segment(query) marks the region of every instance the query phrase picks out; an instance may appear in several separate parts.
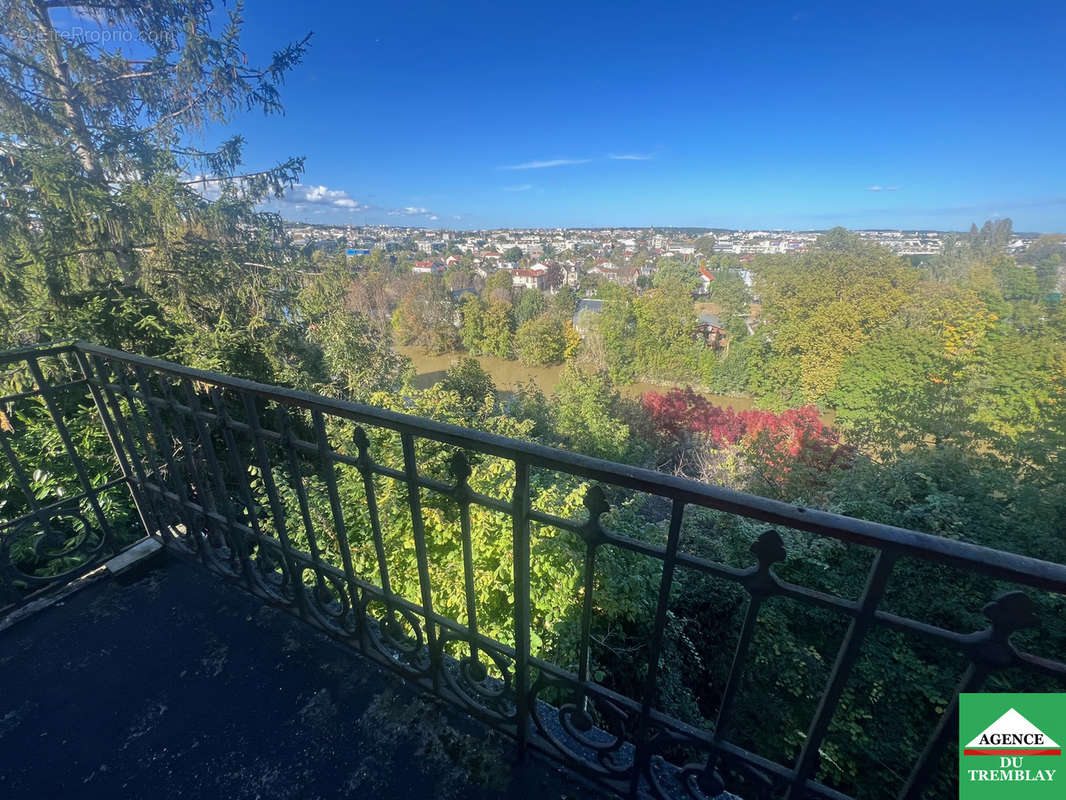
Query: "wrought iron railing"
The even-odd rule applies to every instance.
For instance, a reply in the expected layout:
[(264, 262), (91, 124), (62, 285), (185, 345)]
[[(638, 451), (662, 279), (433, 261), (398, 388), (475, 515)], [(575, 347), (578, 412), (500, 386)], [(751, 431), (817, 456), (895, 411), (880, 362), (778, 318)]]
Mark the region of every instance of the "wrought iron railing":
[[(890, 792), (900, 798), (919, 798), (932, 781), (955, 730), (959, 692), (978, 691), (993, 673), (1017, 669), (1050, 681), (1066, 681), (1066, 666), (1054, 658), (1020, 651), (1010, 639), (1016, 631), (1039, 625), (1030, 595), (1066, 596), (1066, 566), (797, 506), (412, 416), (234, 378), (77, 342), (0, 355), (7, 394), (0, 398), (0, 442), (6, 462), (0, 512), (0, 587), (16, 602), (68, 578), (145, 530), (175, 551), (194, 554), (218, 574), (279, 605), (514, 738), (520, 754), (533, 747), (625, 795), (715, 797), (725, 786), (750, 797), (846, 797), (821, 779), (820, 753), (863, 646), (874, 630), (900, 631), (961, 655), (958, 686), (906, 776)], [(794, 759), (788, 764), (743, 748), (730, 736), (744, 679), (749, 669), (762, 607), (776, 597), (837, 616), (847, 627)], [(747, 604), (712, 726), (697, 727), (667, 714), (658, 701), (664, 640), (677, 570), (689, 570), (740, 587)], [(642, 685), (628, 696), (597, 679), (590, 664), (597, 591), (597, 561), (610, 552), (655, 563), (658, 574)], [(1014, 588), (983, 600), (986, 629), (962, 632), (893, 612), (883, 604), (897, 564), (906, 559), (986, 579), (981, 590)], [(535, 651), (531, 569), (539, 555), (530, 543), (552, 535), (571, 536), (581, 568), (574, 598), (577, 640), (574, 664), (556, 664)], [(870, 554), (866, 584), (854, 598), (778, 578), (773, 567), (786, 559), (786, 541), (807, 535)], [(750, 566), (733, 566), (690, 551), (683, 540), (686, 509), (701, 508), (775, 525), (755, 539)], [(508, 518), (511, 542), (495, 579), (510, 610), (506, 632), (487, 636), (472, 541), (472, 509)], [(604, 523), (612, 499), (635, 494), (667, 501), (662, 541), (625, 536)], [(584, 488), (585, 519), (560, 518), (537, 507), (530, 489), (550, 480)], [(426, 514), (445, 515), (458, 530), (459, 553), (442, 568), (438, 543), (426, 539)], [(451, 616), (436, 612), (433, 576), (454, 569), (466, 603)], [(410, 562), (404, 590), (395, 588), (401, 569), (386, 543), (399, 525)], [(398, 490), (404, 494), (405, 515), (383, 519), (379, 499)], [(478, 470), (502, 473), (505, 492), (479, 491)], [(98, 457), (105, 435), (113, 453), (111, 462)], [(887, 776), (868, 777), (883, 786)]]

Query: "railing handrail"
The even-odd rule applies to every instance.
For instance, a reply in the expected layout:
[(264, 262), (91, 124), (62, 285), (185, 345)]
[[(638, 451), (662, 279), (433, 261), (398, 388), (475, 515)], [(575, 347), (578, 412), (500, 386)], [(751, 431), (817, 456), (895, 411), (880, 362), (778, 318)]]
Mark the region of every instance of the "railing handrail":
[[(86, 562), (99, 558), (116, 537), (99, 501), (103, 493), (127, 483), (135, 510), (146, 533), (346, 642), (360, 652), (515, 737), (519, 754), (532, 746), (633, 798), (646, 786), (659, 798), (675, 796), (659, 781), (696, 782), (714, 796), (725, 786), (723, 775), (787, 790), (786, 796), (848, 797), (818, 780), (820, 751), (871, 632), (881, 628), (917, 635), (962, 653), (968, 665), (900, 791), (898, 800), (918, 800), (954, 729), (960, 693), (980, 691), (991, 674), (1013, 667), (1054, 680), (1066, 680), (1066, 664), (1015, 648), (1012, 633), (1040, 624), (1033, 599), (1021, 591), (1001, 592), (988, 581), (972, 587), (973, 599), (996, 597), (980, 608), (989, 625), (977, 631), (968, 618), (948, 629), (881, 608), (894, 566), (903, 556), (1066, 596), (1066, 565), (805, 507), (408, 414), (238, 378), (73, 340), (0, 353), (0, 367), (22, 360), (27, 378), (2, 403), (41, 399), (77, 474), (79, 492), (42, 506), (11, 443), (19, 432), (9, 424), (0, 429), (0, 448), (25, 499), (25, 514), (0, 525), (17, 542), (46, 533), (57, 517), (75, 517), (99, 535), (77, 543)], [(797, 756), (769, 760), (731, 741), (730, 730), (764, 603), (776, 596), (839, 614), (848, 623)], [(656, 706), (663, 647), (678, 567), (726, 580), (747, 594), (746, 608), (714, 722), (694, 728)], [(779, 531), (765, 529), (748, 548), (757, 564), (740, 569), (680, 548), (686, 507), (703, 507), (866, 548), (873, 554), (858, 598), (780, 580), (772, 567), (789, 556)], [(658, 595), (646, 645), (648, 669), (639, 690), (618, 694), (602, 684), (591, 667), (597, 553), (604, 547), (629, 552), (661, 562)], [(580, 629), (573, 662), (542, 661), (532, 646), (531, 523), (579, 535), (575, 559), (584, 561), (571, 610)], [(513, 648), (479, 630), (471, 511), (475, 505), (511, 518), (513, 619), (502, 623), (513, 635)], [(459, 515), (466, 622), (436, 610), (422, 489), (449, 497)], [(672, 501), (665, 543), (653, 543), (601, 526), (600, 517), (611, 509), (603, 487), (620, 487)], [(82, 413), (82, 398), (91, 397), (123, 478), (91, 482), (65, 420)], [(412, 547), (418, 583), (394, 592), (375, 484), (380, 477), (407, 489), (392, 497), (389, 514), (411, 519), (403, 547)], [(559, 517), (531, 503), (531, 467), (583, 479), (587, 520)], [(510, 500), (480, 493), (469, 485), (472, 453), (494, 456), (514, 468)], [(359, 506), (362, 555), (377, 563), (377, 576), (357, 572), (349, 535), (331, 536), (336, 551), (325, 552), (321, 527), (353, 532), (343, 498)], [(448, 461), (453, 483), (419, 470), (416, 444), (425, 439), (459, 448)], [(375, 461), (365, 427), (397, 433), (402, 454), (389, 448), (386, 463)], [(656, 763), (655, 755), (672, 744), (706, 755), (704, 763)], [(327, 433), (327, 419), (353, 421), (348, 448), (334, 449)], [(64, 582), (70, 575), (40, 576), (20, 571), (32, 588)], [(308, 479), (317, 474), (316, 504), (325, 521), (313, 519)], [(552, 709), (541, 697), (546, 692), (571, 700)], [(42, 368), (41, 359), (54, 356), (60, 371)], [(597, 719), (609, 730), (585, 737)], [(275, 422), (263, 425), (263, 413), (273, 405)], [(489, 680), (486, 662), (501, 676)]]
[[(41, 346), (47, 352), (60, 352), (69, 348), (130, 363), (204, 383), (241, 390), (277, 402), (330, 413), (359, 422), (365, 422), (502, 457), (521, 460), (531, 465), (556, 470), (640, 491), (651, 489), (658, 495), (852, 543), (961, 568), (973, 567), (989, 576), (1066, 595), (1066, 565), (926, 533), (796, 505), (630, 465), (626, 465), (482, 431), (299, 390), (265, 384), (75, 340), (71, 345)], [(21, 358), (28, 352), (41, 355), (36, 347), (0, 354), (0, 362)]]

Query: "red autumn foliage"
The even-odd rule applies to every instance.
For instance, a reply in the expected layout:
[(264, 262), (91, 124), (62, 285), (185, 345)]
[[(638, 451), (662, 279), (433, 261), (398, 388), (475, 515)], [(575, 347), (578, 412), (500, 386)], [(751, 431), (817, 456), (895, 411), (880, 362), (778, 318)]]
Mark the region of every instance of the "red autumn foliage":
[(842, 444), (836, 432), (822, 424), (817, 407), (809, 406), (789, 409), (779, 414), (756, 409), (741, 411), (715, 405), (703, 396), (687, 387), (673, 389), (666, 393), (648, 392), (643, 396), (643, 404), (651, 424), (658, 434), (670, 440), (679, 441), (694, 433), (705, 437), (715, 449), (742, 447), (757, 455), (770, 468), (786, 474), (793, 468), (801, 465), (816, 472), (827, 472), (835, 467), (848, 469), (853, 455), (853, 449)]

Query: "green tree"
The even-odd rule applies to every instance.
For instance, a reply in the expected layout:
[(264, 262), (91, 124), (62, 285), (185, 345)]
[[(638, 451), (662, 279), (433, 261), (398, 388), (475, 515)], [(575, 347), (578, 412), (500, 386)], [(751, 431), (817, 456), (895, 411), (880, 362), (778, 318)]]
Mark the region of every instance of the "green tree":
[(5, 3), (0, 61), (0, 310), (6, 345), (75, 336), (199, 365), (216, 364), (238, 374), (291, 383), (305, 383), (307, 342), (294, 303), (300, 282), (298, 253), (290, 246), (278, 216), (256, 211), (258, 202), (293, 185), (302, 169), (302, 158), (242, 171), (243, 137), (234, 136), (215, 149), (203, 150), (192, 143), (192, 134), (206, 125), (226, 124), (238, 110), (281, 111), (279, 87), (285, 74), (303, 58), (308, 39), (278, 50), (266, 66), (250, 66), (240, 44), (241, 10), (234, 7), (219, 34), (212, 34), (212, 3), (205, 0), (164, 0), (148, 4), (123, 0), (91, 5), (113, 26), (130, 31), (145, 56), (133, 62), (115, 46), (62, 35), (51, 17), (61, 3)]
[(564, 319), (572, 319), (576, 309), (578, 300), (577, 294), (570, 286), (562, 286), (551, 299), (549, 305), (552, 312)]
[(298, 304), (307, 326), (307, 340), (321, 350), (323, 372), (328, 378), (312, 387), (317, 391), (339, 397), (364, 401), (373, 393), (383, 391), (397, 391), (410, 376), (411, 368), (410, 360), (393, 352), (389, 327), (364, 314), (352, 311), (347, 303), (346, 269), (335, 263), (307, 282), (298, 295)]
[(518, 326), (515, 336), (514, 345), (515, 354), (522, 363), (533, 366), (553, 365), (562, 363), (566, 355), (567, 341), (565, 323), (550, 314), (543, 314)]
[(697, 292), (701, 286), (700, 274), (696, 266), (692, 264), (686, 264), (671, 258), (661, 259), (658, 264), (653, 279), (653, 287), (662, 287), (671, 283), (678, 284), (691, 294)]
[(505, 301), (509, 303), (512, 301), (512, 276), (508, 270), (498, 270), (489, 276), (486, 280), (484, 294), (488, 299), (496, 301)]
[(756, 283), (755, 292), (762, 302), (760, 337), (764, 346), (752, 351), (752, 387), (755, 393), (783, 406), (825, 402), (848, 356), (857, 351), (874, 330), (891, 318), (910, 297), (919, 279), (913, 267), (886, 250), (856, 242), (853, 236), (841, 237), (843, 241), (799, 255), (771, 256), (753, 261)]
[(615, 460), (623, 460), (630, 440), (630, 429), (620, 418), (621, 399), (608, 375), (601, 371), (588, 371), (571, 364), (565, 367), (555, 390), (555, 430), (564, 445), (574, 451), (597, 457)]
[(502, 254), (505, 261), (517, 263), (523, 258), (523, 253), (521, 249), (516, 246), (512, 246), (506, 250)]
[(456, 310), (442, 277), (434, 275), (423, 275), (417, 280), (411, 282), (409, 288), (393, 316), (393, 329), (401, 344), (419, 346), (431, 353), (441, 353), (453, 351), (459, 345), (459, 335), (455, 325)]
[(543, 293), (535, 289), (526, 288), (518, 291), (514, 303), (514, 312), (516, 324), (520, 326), (547, 311), (548, 303)]
[(704, 348), (694, 339), (697, 323), (697, 317), (692, 297), (686, 287), (676, 280), (665, 280), (656, 288), (648, 291), (633, 300), (632, 310), (636, 323), (635, 333), (636, 369), (639, 376), (654, 380), (684, 380), (695, 376), (700, 351)]
[(694, 242), (696, 252), (701, 255), (709, 257), (713, 255), (716, 242), (716, 237), (712, 234), (707, 234), (697, 238)]
[(618, 383), (631, 382), (636, 376), (638, 350), (636, 344), (637, 318), (634, 309), (634, 295), (631, 290), (611, 284), (602, 287), (603, 308), (601, 313), (595, 317), (594, 331), (601, 338), (606, 368), (612, 380)]
[(483, 347), (486, 354), (509, 360), (513, 356), (514, 334), (515, 327), (513, 310), (510, 303), (501, 301), (493, 300), (487, 307), (484, 314), (484, 330)]
[(467, 295), (462, 298), (460, 306), (460, 316), (461, 322), (459, 332), (461, 343), (466, 350), (476, 355), (485, 354), (485, 312), (488, 306), (478, 295)]
[(490, 375), (481, 365), (477, 359), (470, 357), (464, 357), (449, 367), (440, 383), (440, 388), (446, 391), (455, 392), (467, 404), (477, 408), (484, 406), (488, 400), (496, 398), (496, 387)]
[(738, 318), (743, 319), (748, 315), (751, 302), (751, 294), (741, 275), (737, 271), (730, 269), (720, 269), (713, 273), (715, 279), (710, 285), (710, 299), (720, 307), (723, 321), (728, 326), (730, 322)]
[(1022, 255), (1020, 260), (1035, 270), (1040, 291), (1043, 296), (1062, 288), (1066, 278), (1066, 236), (1059, 234), (1042, 235), (1032, 243)]
[(941, 337), (927, 329), (909, 326), (901, 319), (888, 324), (845, 361), (835, 391), (828, 398), (837, 412), (837, 424), (849, 432), (852, 438), (877, 452), (888, 451), (898, 455), (904, 449), (940, 443), (965, 441), (972, 430), (967, 422), (970, 409), (966, 407), (964, 392)]

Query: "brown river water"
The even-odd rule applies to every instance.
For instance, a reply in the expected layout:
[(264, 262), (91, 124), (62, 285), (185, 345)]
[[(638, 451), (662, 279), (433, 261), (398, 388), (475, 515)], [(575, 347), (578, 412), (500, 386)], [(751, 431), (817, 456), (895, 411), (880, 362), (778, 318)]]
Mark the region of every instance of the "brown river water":
[[(508, 395), (515, 385), (522, 385), (532, 379), (543, 392), (550, 394), (556, 387), (564, 366), (532, 367), (514, 361), (485, 356), (477, 357), (481, 365), (491, 376), (501, 394)], [(457, 353), (431, 355), (416, 346), (395, 347), (395, 351), (412, 359), (416, 374), (412, 382), (416, 388), (428, 388), (441, 380), (449, 367), (465, 355)], [(740, 411), (754, 408), (753, 398), (745, 396), (726, 396), (700, 392), (714, 404)], [(619, 387), (619, 391), (626, 397), (637, 398), (650, 391), (666, 392), (673, 386), (684, 385), (680, 384), (663, 385), (641, 382)]]

